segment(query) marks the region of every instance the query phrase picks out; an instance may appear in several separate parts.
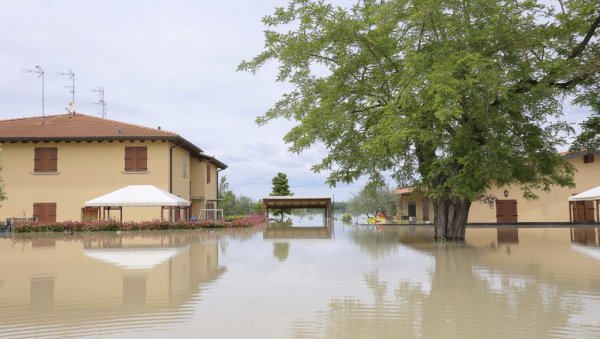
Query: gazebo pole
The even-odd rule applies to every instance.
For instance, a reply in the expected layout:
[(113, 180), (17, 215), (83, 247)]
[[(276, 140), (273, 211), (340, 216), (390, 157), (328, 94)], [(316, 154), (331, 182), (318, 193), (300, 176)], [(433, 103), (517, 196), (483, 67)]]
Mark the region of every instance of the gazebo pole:
[(573, 222), (572, 213), (572, 203), (570, 200), (568, 205), (569, 207), (569, 216), (571, 224)]
[(123, 207), (121, 206), (119, 207), (120, 213), (120, 222), (124, 221), (123, 220), (123, 215), (122, 211)]
[(161, 221), (164, 221), (164, 206), (161, 206)]

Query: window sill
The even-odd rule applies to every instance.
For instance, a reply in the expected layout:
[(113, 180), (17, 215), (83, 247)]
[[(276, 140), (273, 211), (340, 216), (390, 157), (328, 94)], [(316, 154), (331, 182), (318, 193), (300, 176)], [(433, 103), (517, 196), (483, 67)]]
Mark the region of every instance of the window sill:
[(58, 175), (61, 173), (58, 171), (54, 172), (31, 172), (32, 175)]
[(148, 171), (121, 171), (122, 174), (146, 174), (150, 173), (149, 169)]

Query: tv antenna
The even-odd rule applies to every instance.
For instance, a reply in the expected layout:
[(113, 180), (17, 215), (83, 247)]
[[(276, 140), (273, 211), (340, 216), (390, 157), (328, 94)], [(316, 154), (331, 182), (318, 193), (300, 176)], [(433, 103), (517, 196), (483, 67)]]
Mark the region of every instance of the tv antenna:
[[(66, 88), (70, 88), (70, 93), (72, 93), (72, 101), (69, 105), (69, 107), (73, 107), (74, 109), (75, 99), (75, 74), (73, 70), (69, 68), (69, 71), (65, 73), (66, 72), (57, 72), (57, 75), (62, 76), (67, 76), (69, 80), (72, 80), (72, 85), (70, 86), (63, 86)], [(75, 111), (71, 112), (69, 113), (75, 113), (73, 112)]]
[(91, 89), (92, 92), (97, 92), (99, 96), (99, 101), (94, 103), (102, 106), (102, 113), (99, 114), (103, 117), (101, 118), (106, 118), (106, 103), (104, 99), (104, 96), (105, 92), (103, 87), (99, 87), (96, 89)]
[(44, 87), (45, 89), (44, 80), (45, 76), (43, 75), (45, 74), (43, 69), (38, 65), (34, 69), (24, 70), (25, 73), (34, 73), (38, 74), (38, 78), (42, 78), (42, 125), (44, 125), (45, 113), (45, 106), (44, 101), (45, 96), (44, 91), (45, 93)]

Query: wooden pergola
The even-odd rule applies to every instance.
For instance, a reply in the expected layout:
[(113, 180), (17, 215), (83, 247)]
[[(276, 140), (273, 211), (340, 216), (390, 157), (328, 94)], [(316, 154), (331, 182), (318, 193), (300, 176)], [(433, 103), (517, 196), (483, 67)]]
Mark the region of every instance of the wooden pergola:
[(578, 221), (579, 222), (600, 222), (600, 186), (599, 186), (583, 192), (569, 197), (569, 212), (570, 222)]
[(307, 197), (285, 196), (270, 196), (262, 199), (264, 204), (267, 217), (269, 214), (269, 209), (284, 209), (307, 208), (325, 209), (325, 218), (332, 218), (333, 216), (332, 202), (330, 197)]

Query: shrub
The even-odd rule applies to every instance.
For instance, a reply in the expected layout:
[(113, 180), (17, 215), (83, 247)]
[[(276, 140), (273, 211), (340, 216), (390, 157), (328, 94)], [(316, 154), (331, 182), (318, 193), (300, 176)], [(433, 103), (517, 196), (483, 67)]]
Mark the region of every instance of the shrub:
[(25, 223), (13, 226), (13, 231), (18, 233), (33, 232), (75, 232), (114, 231), (130, 231), (153, 230), (197, 229), (208, 228), (232, 228), (253, 227), (265, 221), (264, 215), (249, 215), (247, 216), (241, 216), (233, 220), (211, 220), (189, 221), (182, 221), (174, 222), (161, 220), (157, 220), (137, 222), (120, 222), (112, 220), (88, 221), (71, 221), (48, 223)]

